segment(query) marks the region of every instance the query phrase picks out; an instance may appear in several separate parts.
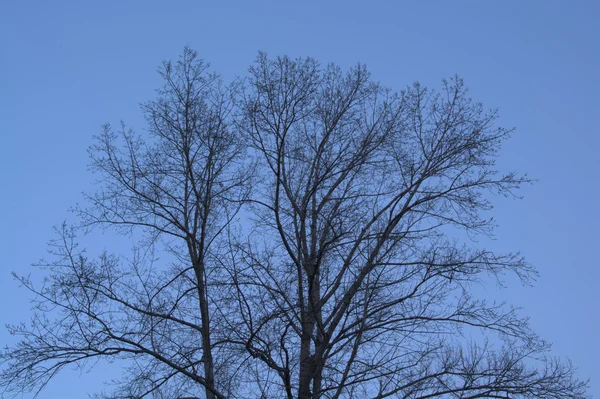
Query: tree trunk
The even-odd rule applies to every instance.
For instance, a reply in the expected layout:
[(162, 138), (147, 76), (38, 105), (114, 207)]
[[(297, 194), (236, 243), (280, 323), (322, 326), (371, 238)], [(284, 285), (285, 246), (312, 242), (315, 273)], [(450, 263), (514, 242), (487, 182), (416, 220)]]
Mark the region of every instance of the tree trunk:
[[(307, 320), (303, 325), (303, 333), (301, 339), (301, 344), (300, 359), (301, 359), (299, 375), (299, 380), (298, 399), (313, 399), (312, 393), (310, 388), (313, 379), (314, 369), (314, 357), (310, 354), (311, 344), (311, 337), (314, 324), (311, 320)], [(311, 316), (307, 314), (307, 318), (311, 318)]]
[(205, 390), (207, 399), (215, 399), (216, 397), (212, 391), (211, 393), (211, 388), (214, 388), (214, 367), (210, 335), (210, 325), (208, 303), (207, 293), (204, 278), (204, 266), (202, 262), (198, 262), (193, 266), (196, 273), (198, 289), (198, 294), (200, 305), (201, 322), (202, 342), (204, 377), (206, 381), (206, 385)]

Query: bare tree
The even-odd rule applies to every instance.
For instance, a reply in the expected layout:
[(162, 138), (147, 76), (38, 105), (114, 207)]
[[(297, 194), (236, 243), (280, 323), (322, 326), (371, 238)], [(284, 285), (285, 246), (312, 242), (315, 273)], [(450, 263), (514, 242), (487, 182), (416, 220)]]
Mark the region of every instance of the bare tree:
[[(260, 158), (261, 187), (253, 199), (258, 237), (241, 246), (233, 270), (242, 314), (233, 330), (252, 355), (263, 362), (264, 372), (279, 376), (280, 381), (265, 389), (266, 397), (309, 398), (551, 397), (555, 398), (584, 397), (583, 385), (570, 379), (571, 369), (551, 360), (543, 363), (543, 372), (527, 367), (548, 349), (513, 309), (472, 298), (469, 288), (483, 273), (500, 277), (505, 273), (514, 273), (526, 284), (536, 273), (518, 254), (498, 255), (484, 249), (472, 249), (451, 238), (457, 227), (468, 234), (489, 233), (493, 224), (480, 213), (490, 208), (489, 194), (509, 195), (528, 179), (512, 173), (501, 175), (494, 168), (494, 157), (510, 130), (494, 127), (495, 112), (485, 113), (481, 105), (471, 101), (459, 77), (445, 82), (439, 94), (415, 84), (398, 95), (370, 81), (366, 68), (360, 65), (344, 74), (336, 65), (321, 70), (314, 60), (269, 59), (262, 54), (252, 69), (243, 102), (244, 115), (239, 126)], [(496, 353), (490, 345), (463, 344), (466, 328), (496, 334), (505, 345)]]
[[(486, 215), (493, 195), (511, 196), (528, 178), (512, 173), (500, 174), (493, 165), (498, 149), (512, 131), (494, 126), (497, 116), (471, 100), (460, 78), (444, 81), (440, 92), (431, 91), (415, 84), (398, 94), (373, 82), (362, 64), (345, 72), (333, 65), (321, 68), (315, 60), (259, 57), (233, 96), (188, 48), (177, 64), (165, 63), (160, 71), (166, 83), (155, 101), (142, 106), (149, 125), (150, 143), (123, 127), (117, 134), (108, 125), (91, 150), (92, 167), (101, 175), (101, 190), (88, 197), (90, 208), (77, 208), (84, 226), (113, 226), (127, 233), (139, 228), (146, 233), (129, 262), (107, 253), (94, 260), (77, 247), (74, 230), (60, 229), (46, 283), (40, 288), (24, 277), (20, 281), (37, 295), (33, 324), (9, 327), (23, 340), (2, 352), (1, 384), (12, 391), (43, 388), (62, 367), (98, 359), (125, 359), (127, 371), (114, 393), (103, 397), (126, 398), (407, 398), (586, 398), (586, 384), (575, 377), (573, 367), (548, 355), (549, 346), (531, 330), (517, 309), (479, 299), (472, 294), (472, 284), (511, 273), (529, 285), (537, 272), (517, 254), (497, 254), (476, 245), (469, 236), (492, 233), (493, 223)], [(158, 242), (173, 258), (169, 266), (157, 261), (153, 249)]]
[[(128, 357), (133, 359), (117, 397), (142, 397), (157, 390), (168, 382), (181, 385), (182, 376), (203, 386), (207, 398), (223, 398), (215, 381), (216, 364), (214, 358), (209, 290), (210, 258), (217, 254), (213, 244), (238, 211), (245, 193), (244, 181), (247, 177), (238, 158), (245, 152), (228, 125), (231, 103), (228, 91), (223, 88), (217, 75), (208, 72), (208, 66), (188, 48), (177, 63), (165, 62), (159, 72), (166, 83), (158, 92), (157, 100), (142, 105), (151, 138), (149, 142), (124, 126), (117, 133), (107, 124), (90, 150), (91, 168), (100, 175), (101, 190), (87, 197), (90, 207), (76, 209), (86, 227), (100, 225), (117, 227), (126, 233), (140, 227), (147, 235), (128, 267), (115, 256), (104, 255), (97, 261), (87, 259), (76, 247), (73, 230), (62, 228), (55, 254), (58, 260), (50, 265), (49, 283), (37, 290), (27, 279), (21, 282), (40, 296), (32, 330), (17, 326), (10, 328), (13, 334), (25, 334), (25, 339), (15, 348), (4, 353), (3, 358), (19, 360), (3, 372), (3, 383), (16, 383), (18, 387), (44, 385), (64, 366), (96, 357)], [(156, 267), (148, 250), (161, 236), (167, 248), (179, 261), (170, 267)], [(58, 317), (52, 320), (43, 317), (49, 306), (60, 308)]]

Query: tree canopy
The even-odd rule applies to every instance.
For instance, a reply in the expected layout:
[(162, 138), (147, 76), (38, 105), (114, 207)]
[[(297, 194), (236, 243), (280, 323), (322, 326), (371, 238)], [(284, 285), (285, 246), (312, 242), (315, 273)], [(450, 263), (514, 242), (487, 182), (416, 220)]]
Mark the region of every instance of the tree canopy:
[[(323, 66), (312, 58), (296, 59), (259, 55), (245, 77), (228, 86), (188, 47), (176, 62), (165, 62), (159, 70), (164, 82), (155, 99), (140, 106), (148, 126), (142, 134), (124, 126), (105, 125), (90, 149), (91, 168), (98, 178), (98, 190), (86, 196), (86, 204), (76, 207), (78, 226), (59, 228), (43, 285), (19, 276), (21, 283), (36, 294), (32, 323), (9, 326), (10, 332), (22, 339), (0, 353), (0, 385), (11, 392), (42, 389), (62, 368), (96, 359), (122, 360), (125, 371), (106, 398), (330, 398), (465, 398), (587, 398), (586, 383), (578, 380), (570, 363), (549, 355), (549, 345), (534, 333), (518, 309), (474, 296), (473, 284), (510, 275), (529, 285), (537, 273), (518, 253), (498, 254), (464, 238), (492, 233), (494, 225), (489, 213), (494, 195), (515, 196), (527, 176), (495, 169), (497, 152), (513, 130), (496, 126), (497, 113), (472, 100), (459, 76), (443, 81), (440, 90), (430, 90), (415, 82), (398, 93), (372, 80), (367, 68), (360, 64), (345, 71), (333, 64)], [(108, 252), (91, 259), (78, 244), (77, 233), (99, 226), (113, 228), (123, 234), (138, 233), (137, 248), (128, 260)], [(166, 263), (155, 257), (155, 250), (168, 254)]]

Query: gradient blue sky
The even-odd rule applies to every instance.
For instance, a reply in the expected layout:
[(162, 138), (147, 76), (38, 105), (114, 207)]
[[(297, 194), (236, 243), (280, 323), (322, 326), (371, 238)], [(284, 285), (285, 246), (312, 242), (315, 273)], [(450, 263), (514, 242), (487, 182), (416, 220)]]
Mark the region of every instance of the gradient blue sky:
[[(501, 168), (526, 172), (540, 181), (524, 189), (522, 202), (499, 198), (494, 214), (500, 226), (492, 246), (499, 250), (520, 250), (542, 273), (534, 289), (515, 286), (493, 293), (524, 309), (535, 329), (554, 345), (553, 354), (569, 357), (579, 368), (580, 377), (591, 380), (591, 393), (600, 399), (600, 344), (600, 263), (598, 259), (600, 216), (600, 131), (598, 120), (600, 105), (600, 1), (370, 1), (187, 1), (37, 1), (15, 0), (0, 3), (0, 322), (26, 321), (29, 295), (8, 274), (12, 270), (25, 274), (36, 271), (28, 265), (45, 255), (53, 226), (70, 217), (66, 209), (81, 199), (80, 191), (91, 189), (86, 150), (103, 122), (117, 123), (122, 119), (135, 128), (144, 128), (138, 104), (154, 97), (154, 89), (161, 83), (155, 69), (164, 58), (176, 58), (187, 43), (228, 80), (244, 74), (260, 49), (272, 55), (309, 56), (346, 67), (359, 61), (367, 63), (375, 79), (398, 90), (415, 80), (436, 87), (442, 78), (458, 73), (464, 78), (474, 99), (501, 110), (501, 125), (518, 127), (513, 139), (505, 145), (499, 164)], [(88, 373), (64, 372), (39, 398), (81, 398), (102, 388), (103, 378), (119, 373), (117, 363)], [(0, 344), (12, 342), (5, 330), (0, 330)], [(108, 238), (96, 245), (110, 249), (114, 243)]]

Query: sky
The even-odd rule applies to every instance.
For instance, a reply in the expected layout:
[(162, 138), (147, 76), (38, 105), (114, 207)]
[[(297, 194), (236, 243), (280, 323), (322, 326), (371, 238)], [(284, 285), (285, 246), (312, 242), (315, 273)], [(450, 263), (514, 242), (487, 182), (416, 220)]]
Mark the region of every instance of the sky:
[[(360, 62), (367, 64), (374, 80), (398, 90), (415, 81), (434, 88), (439, 87), (442, 78), (459, 74), (465, 81), (473, 98), (488, 107), (500, 109), (499, 125), (517, 128), (513, 137), (503, 148), (498, 164), (500, 169), (526, 173), (539, 181), (522, 189), (523, 200), (497, 198), (493, 215), (499, 225), (492, 247), (500, 251), (520, 251), (540, 272), (540, 279), (532, 289), (513, 285), (495, 294), (522, 308), (536, 331), (553, 345), (552, 354), (571, 359), (578, 368), (580, 377), (591, 380), (590, 393), (600, 399), (599, 346), (597, 342), (600, 325), (600, 264), (598, 260), (600, 215), (600, 128), (597, 120), (600, 113), (600, 1), (516, 1), (311, 1), (141, 1), (33, 1), (0, 1), (0, 254), (0, 322), (7, 323), (27, 321), (31, 297), (10, 275), (11, 270), (21, 274), (37, 273), (30, 265), (45, 255), (55, 226), (74, 217), (67, 210), (82, 199), (81, 192), (93, 190), (93, 177), (87, 169), (87, 148), (104, 123), (118, 124), (121, 119), (138, 130), (145, 128), (138, 104), (154, 98), (154, 89), (161, 85), (156, 69), (163, 59), (175, 59), (188, 44), (227, 80), (244, 75), (260, 50), (272, 55), (311, 56), (323, 63), (334, 62), (345, 68)], [(68, 370), (59, 375), (38, 398), (78, 399), (102, 389), (102, 380), (118, 374), (118, 364), (102, 365), (88, 373)], [(98, 245), (111, 249), (119, 244), (99, 235)], [(14, 342), (4, 329), (0, 329), (0, 345)]]

